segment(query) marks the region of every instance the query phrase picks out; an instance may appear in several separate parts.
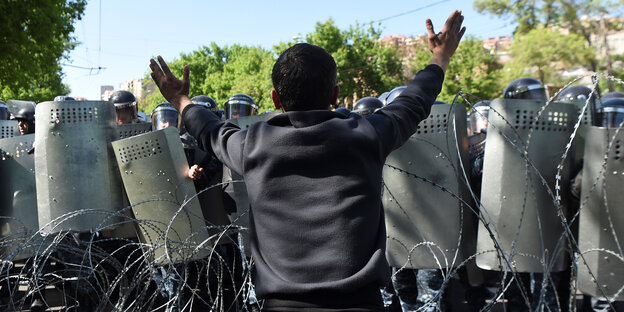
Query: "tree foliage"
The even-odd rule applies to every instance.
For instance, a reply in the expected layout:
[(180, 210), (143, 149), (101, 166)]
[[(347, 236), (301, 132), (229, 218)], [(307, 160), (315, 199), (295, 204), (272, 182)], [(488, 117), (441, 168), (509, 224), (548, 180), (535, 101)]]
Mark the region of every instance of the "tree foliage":
[(14, 98), (37, 101), (51, 100), (55, 95), (66, 94), (69, 90), (62, 82), (62, 74), (59, 63), (76, 44), (71, 36), (74, 29), (74, 22), (82, 17), (86, 4), (86, 0), (64, 0), (30, 1), (9, 0), (0, 2), (0, 12), (3, 12), (0, 33), (0, 61), (0, 95), (4, 98)]
[(546, 29), (540, 27), (532, 30), (525, 34), (516, 37), (510, 47), (512, 58), (510, 66), (520, 67), (526, 71), (534, 69), (537, 77), (541, 82), (546, 83), (559, 82), (554, 74), (565, 69), (577, 66), (587, 66), (594, 60), (595, 54), (594, 50), (586, 46), (584, 39), (580, 36), (576, 34), (564, 35), (557, 31)]
[[(184, 64), (190, 65), (190, 78), (191, 82), (190, 97), (201, 94), (207, 95), (214, 99), (222, 109), (228, 97), (238, 93), (243, 93), (253, 97), (262, 112), (274, 108), (269, 94), (272, 87), (270, 75), (275, 58), (271, 52), (260, 47), (253, 47), (237, 45), (220, 47), (215, 43), (211, 43), (210, 47), (206, 46), (187, 54), (181, 54), (180, 58), (173, 61), (169, 65), (173, 73), (181, 77)], [(160, 103), (166, 101), (157, 90), (142, 101), (141, 107), (143, 111), (150, 112)]]
[[(517, 25), (515, 34), (524, 34), (540, 26), (548, 27), (556, 24), (567, 28), (572, 32), (583, 36), (591, 45), (590, 34), (596, 33), (597, 25), (597, 20), (600, 15), (621, 8), (624, 3), (622, 0), (539, 0), (520, 0), (516, 1), (508, 0), (474, 0), (474, 8), (481, 13), (486, 13), (505, 18), (513, 18)], [(589, 17), (589, 19), (582, 19), (583, 15)], [(622, 27), (615, 25), (610, 25), (613, 27)]]
[[(446, 73), (442, 90), (438, 97), (438, 100), (451, 103), (459, 91), (464, 91), (474, 95), (481, 99), (491, 99), (500, 96), (505, 86), (501, 80), (502, 74), (502, 66), (497, 61), (495, 57), (482, 47), (482, 42), (474, 37), (468, 37), (460, 43), (455, 54), (451, 59)], [(414, 74), (425, 67), (431, 59), (432, 55), (424, 41), (423, 44), (418, 46), (416, 50), (415, 56), (411, 64)]]
[(346, 30), (341, 30), (334, 24), (333, 20), (330, 19), (322, 23), (316, 23), (314, 32), (306, 35), (306, 42), (323, 47), (333, 56), (337, 64), (338, 82), (342, 98), (347, 98), (347, 102), (353, 102), (353, 100), (368, 96), (376, 96), (401, 84), (403, 79), (401, 57), (397, 49), (379, 42), (381, 31), (370, 24), (366, 27), (357, 24)]
[[(271, 74), (274, 63), (278, 55), (297, 42), (281, 42), (273, 47), (272, 52), (263, 48), (237, 45), (221, 47), (214, 43), (187, 54), (181, 54), (180, 58), (171, 62), (170, 67), (174, 74), (181, 76), (184, 64), (190, 65), (191, 95), (205, 94), (216, 100), (222, 108), (229, 96), (239, 93), (244, 93), (253, 97), (259, 105), (260, 111), (274, 109), (270, 94), (272, 87)], [(341, 97), (351, 102), (355, 99), (379, 94), (401, 84), (403, 79), (400, 53), (393, 47), (379, 43), (380, 31), (370, 25), (366, 28), (357, 24), (346, 30), (340, 30), (330, 18), (327, 22), (316, 24), (314, 31), (304, 36), (306, 42), (323, 47), (333, 56), (337, 64), (338, 83), (341, 89)], [(158, 104), (165, 101), (158, 91), (141, 100), (141, 109), (149, 113)]]

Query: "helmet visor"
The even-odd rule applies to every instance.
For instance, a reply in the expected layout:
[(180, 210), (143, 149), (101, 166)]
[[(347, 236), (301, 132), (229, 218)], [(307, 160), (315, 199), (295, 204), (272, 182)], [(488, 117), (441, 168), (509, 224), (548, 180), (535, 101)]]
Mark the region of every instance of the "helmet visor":
[(8, 120), (9, 116), (9, 114), (8, 110), (6, 106), (0, 106), (0, 120)]
[(471, 112), (469, 119), (469, 130), (474, 134), (482, 133), (486, 133), (487, 129), (488, 122), (488, 118), (490, 107), (488, 106), (482, 106), (480, 107), (474, 108)]
[(613, 128), (624, 127), (624, 107), (604, 107), (598, 112), (601, 116), (601, 127)]
[(226, 119), (234, 119), (253, 115), (255, 113), (255, 109), (251, 104), (245, 103), (229, 103), (227, 104), (226, 105)]
[(170, 127), (178, 127), (178, 120), (179, 116), (178, 112), (172, 109), (173, 110), (162, 110), (155, 112), (152, 116), (152, 125), (155, 130), (159, 130), (164, 129)]

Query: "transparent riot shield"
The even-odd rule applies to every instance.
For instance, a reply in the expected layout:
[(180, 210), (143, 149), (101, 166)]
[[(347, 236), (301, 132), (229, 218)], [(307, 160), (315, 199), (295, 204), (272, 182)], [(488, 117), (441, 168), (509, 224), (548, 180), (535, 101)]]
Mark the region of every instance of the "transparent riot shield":
[(15, 120), (0, 120), (0, 139), (10, 138), (16, 136), (20, 135), (18, 127), (18, 122)]
[(475, 253), (476, 229), (476, 217), (466, 203), (471, 203), (468, 187), (461, 167), (468, 168), (468, 142), (466, 134), (466, 112), (463, 106), (447, 104), (433, 105), (429, 117), (421, 122), (416, 133), (401, 147), (389, 155), (383, 170), (383, 200), (387, 233), (387, 245), (386, 256), (391, 266), (396, 268), (433, 269), (452, 267)]
[[(529, 272), (560, 271), (565, 269), (566, 250), (567, 244), (561, 219), (554, 203), (556, 188), (560, 189), (559, 194), (568, 195), (570, 175), (570, 156), (564, 163), (558, 185), (555, 185), (557, 170), (577, 117), (577, 108), (572, 104), (552, 103), (538, 116), (545, 103), (525, 100), (498, 99), (492, 102), (488, 120), (487, 142), (485, 148), (481, 197), (481, 216), (483, 220), (479, 224), (477, 250), (477, 266), (489, 270), (513, 270), (519, 272)], [(564, 215), (567, 211), (566, 195), (562, 199), (561, 211)], [(496, 240), (497, 244), (491, 239), (489, 229)]]
[(0, 181), (2, 181), (2, 188), (0, 188), (0, 224), (0, 251), (2, 259), (9, 260), (20, 260), (34, 255), (38, 246), (42, 242), (38, 233), (37, 205), (33, 146), (35, 134), (0, 139)]
[(581, 292), (595, 297), (606, 297), (611, 300), (624, 300), (624, 255), (623, 251), (624, 233), (624, 165), (624, 129), (610, 129), (594, 127), (590, 127), (587, 132), (581, 194), (581, 207), (579, 231), (579, 250), (582, 256), (578, 260), (578, 284)]
[[(225, 190), (228, 194), (236, 203), (237, 214), (231, 218), (232, 224), (243, 229), (248, 229), (249, 225), (249, 214), (250, 204), (245, 183), (239, 181), (243, 181), (243, 177), (232, 171), (227, 168), (224, 168), (224, 182), (229, 181), (236, 181), (227, 186)], [(279, 114), (279, 112), (270, 113), (245, 117), (229, 120), (229, 122), (234, 123), (242, 129), (246, 129), (254, 123), (266, 121)], [(247, 230), (239, 231), (240, 246), (241, 244), (247, 257), (251, 257), (249, 245), (249, 234)]]
[(112, 142), (125, 189), (132, 207), (137, 223), (140, 241), (146, 245), (145, 251), (152, 260), (159, 264), (173, 263), (204, 258), (209, 254), (212, 241), (206, 227), (193, 182), (187, 175), (189, 169), (177, 128), (167, 128)]
[(133, 123), (131, 124), (124, 124), (116, 126), (116, 139), (122, 139), (141, 134), (151, 131), (152, 127), (151, 123)]
[(112, 228), (119, 220), (117, 210), (123, 209), (122, 186), (114, 169), (115, 158), (110, 142), (114, 136), (115, 122), (114, 106), (108, 101), (66, 101), (64, 102), (44, 102), (36, 106), (35, 164), (39, 226), (44, 234), (67, 230), (82, 232)]

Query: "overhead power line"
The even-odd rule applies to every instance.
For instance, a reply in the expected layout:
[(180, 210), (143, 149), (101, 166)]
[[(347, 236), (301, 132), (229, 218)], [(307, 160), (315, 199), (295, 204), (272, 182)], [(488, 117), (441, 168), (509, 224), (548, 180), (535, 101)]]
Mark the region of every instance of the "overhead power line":
[(377, 20), (373, 21), (375, 23), (384, 21), (395, 18), (413, 13), (421, 10), (435, 6), (442, 3), (450, 1), (451, 0), (442, 0), (437, 2), (436, 2), (422, 7), (394, 15)]

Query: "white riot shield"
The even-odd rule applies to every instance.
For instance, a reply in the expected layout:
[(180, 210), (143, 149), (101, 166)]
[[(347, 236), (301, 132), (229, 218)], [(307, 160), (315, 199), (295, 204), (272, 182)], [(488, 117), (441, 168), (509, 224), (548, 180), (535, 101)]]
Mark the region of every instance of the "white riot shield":
[(115, 159), (110, 142), (114, 136), (115, 122), (114, 106), (108, 101), (66, 101), (62, 102), (45, 102), (36, 106), (35, 158), (37, 197), (39, 225), (44, 234), (67, 230), (82, 232), (112, 228), (119, 220), (117, 211), (123, 208), (122, 187), (114, 168)]
[(18, 122), (15, 120), (0, 120), (0, 139), (10, 138), (16, 136), (20, 135), (20, 133), (18, 127)]
[(0, 199), (0, 250), (2, 259), (11, 260), (18, 260), (27, 258), (33, 255), (41, 241), (41, 237), (38, 233), (37, 204), (35, 180), (33, 145), (35, 134), (0, 139), (0, 180), (2, 184)]
[(580, 201), (581, 205), (579, 232), (579, 250), (582, 256), (578, 260), (578, 285), (581, 292), (596, 297), (606, 297), (612, 300), (624, 300), (624, 255), (623, 251), (624, 231), (624, 129), (610, 129), (594, 127), (589, 127), (587, 134), (587, 139), (585, 147), (585, 159), (583, 169), (583, 177)]
[[(483, 221), (479, 223), (477, 250), (477, 266), (489, 270), (513, 270), (519, 272), (561, 271), (565, 269), (566, 250), (567, 244), (561, 219), (554, 201), (556, 187), (560, 188), (560, 194), (568, 195), (570, 175), (570, 156), (566, 161), (561, 172), (560, 186), (555, 185), (557, 169), (576, 121), (577, 109), (574, 105), (562, 103), (551, 103), (542, 113), (536, 122), (536, 117), (545, 104), (539, 101), (498, 99), (492, 102), (488, 118), (487, 144), (485, 148), (481, 198), (481, 214)], [(562, 200), (562, 213), (566, 213), (567, 195)], [(489, 227), (498, 245), (490, 238)], [(525, 157), (525, 149), (528, 144), (528, 149)]]
[(467, 184), (461, 165), (468, 171), (468, 140), (466, 134), (466, 111), (462, 106), (447, 104), (433, 105), (429, 117), (421, 122), (416, 133), (402, 147), (389, 154), (383, 170), (383, 202), (388, 240), (387, 241), (386, 256), (390, 265), (397, 268), (433, 269), (453, 267), (475, 253), (476, 233), (476, 216), (468, 206), (471, 201)]
[(175, 263), (207, 257), (213, 244), (206, 227), (193, 181), (187, 176), (189, 169), (177, 129), (172, 127), (112, 142), (125, 189), (138, 224), (139, 240), (146, 245), (146, 252), (157, 264)]

